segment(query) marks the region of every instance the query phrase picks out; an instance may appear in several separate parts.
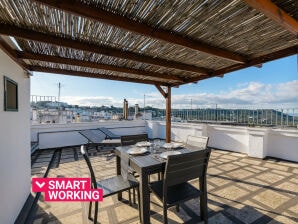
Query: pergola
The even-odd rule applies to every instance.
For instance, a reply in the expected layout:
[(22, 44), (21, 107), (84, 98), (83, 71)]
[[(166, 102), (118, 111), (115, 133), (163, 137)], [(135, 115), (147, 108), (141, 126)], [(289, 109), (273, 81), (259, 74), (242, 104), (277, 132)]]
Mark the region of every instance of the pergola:
[[(35, 71), (148, 84), (155, 86), (166, 100), (166, 142), (171, 141), (171, 88), (217, 76), (221, 77), (227, 73), (252, 66), (259, 66), (266, 62), (298, 53), (298, 0), (199, 0), (195, 1), (189, 0), (170, 1), (164, 0), (150, 0), (144, 1), (126, 0), (0, 0), (0, 47), (26, 71)], [(14, 37), (19, 47), (8, 37)]]

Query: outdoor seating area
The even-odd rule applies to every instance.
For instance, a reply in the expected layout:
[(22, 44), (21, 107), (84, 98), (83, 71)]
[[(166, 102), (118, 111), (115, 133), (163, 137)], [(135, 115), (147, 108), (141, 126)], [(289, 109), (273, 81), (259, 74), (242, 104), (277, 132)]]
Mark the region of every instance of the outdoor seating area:
[[(88, 203), (46, 202), (43, 194), (31, 192), (31, 177), (87, 177), (94, 171), (94, 180), (99, 181), (121, 175), (121, 166), (123, 162), (140, 176), (134, 176), (138, 182), (140, 193), (140, 203), (132, 203), (125, 187), (117, 190), (117, 194), (109, 195), (98, 207), (99, 212), (90, 210), (101, 223), (163, 223), (166, 211), (168, 223), (199, 223), (208, 218), (208, 223), (298, 223), (298, 216), (298, 164), (296, 118), (292, 115), (293, 130), (283, 129), (283, 122), (288, 123), (290, 117), (284, 118), (284, 112), (276, 112), (276, 123), (282, 128), (240, 127), (222, 126), (218, 124), (200, 123), (172, 124), (172, 108), (178, 99), (194, 109), (190, 89), (204, 80), (222, 78), (233, 72), (248, 68), (253, 69), (245, 77), (260, 76), (254, 72), (268, 62), (296, 55), (298, 51), (298, 25), (297, 0), (275, 0), (191, 1), (187, 0), (173, 1), (137, 1), (67, 0), (61, 1), (39, 0), (5, 0), (0, 5), (0, 81), (1, 102), (0, 110), (0, 121), (1, 151), (5, 156), (0, 157), (1, 171), (1, 197), (0, 223), (88, 223)], [(143, 119), (132, 121), (128, 116), (128, 104), (126, 99), (123, 104), (125, 110), (120, 117), (110, 114), (115, 121), (81, 123), (65, 110), (67, 117), (78, 122), (65, 124), (49, 119), (47, 124), (32, 125), (33, 118), (39, 119), (38, 115), (30, 117), (30, 93), (33, 87), (32, 76), (41, 73), (69, 75), (72, 83), (75, 77), (149, 85), (162, 97), (161, 106), (166, 111), (162, 122), (149, 122), (146, 110), (150, 104), (145, 104), (145, 95), (152, 90), (144, 92)], [(185, 201), (165, 210), (162, 204), (173, 205), (164, 199), (161, 203), (149, 187), (150, 182), (162, 179), (157, 174), (171, 170), (163, 151), (145, 148), (146, 156), (126, 154), (131, 143), (124, 147), (124, 139), (120, 139), (120, 135), (133, 135), (147, 132), (145, 139), (162, 139), (166, 143), (177, 142), (186, 144), (177, 155), (191, 152), (198, 154), (207, 147), (212, 149), (206, 174), (206, 182), (191, 180), (190, 184), (200, 190), (200, 197)], [(273, 81), (266, 84), (272, 88), (271, 92), (261, 91), (268, 89), (258, 84), (258, 88), (265, 101), (254, 101), (265, 106), (272, 102), (280, 106), (285, 98), (287, 102), (297, 104), (295, 96), (287, 87), (289, 83), (286, 69), (261, 79)], [(241, 91), (233, 91), (239, 85), (234, 78), (230, 88), (239, 98), (218, 89), (219, 94), (232, 97), (222, 99), (228, 104), (249, 103), (259, 95), (250, 85), (246, 87), (254, 98), (249, 98)], [(122, 91), (117, 98), (131, 98), (131, 103), (136, 96), (130, 95), (139, 92), (130, 87), (129, 93), (123, 90), (124, 85), (105, 84), (107, 91), (96, 83), (96, 96), (107, 94), (109, 102), (117, 103), (111, 96), (114, 87)], [(106, 106), (102, 97), (96, 98), (88, 94), (89, 85), (83, 88), (79, 80), (80, 87), (74, 88), (76, 99), (86, 95), (88, 102), (81, 103), (87, 105), (93, 102)], [(214, 102), (208, 100), (218, 86), (208, 85), (209, 94), (198, 94), (199, 103), (208, 108), (210, 103), (219, 106), (215, 94)], [(59, 92), (55, 108), (63, 108), (60, 98), (60, 82), (57, 77)], [(258, 112), (256, 122), (269, 123)], [(80, 150), (82, 144), (87, 146), (85, 161)], [(206, 137), (199, 140), (186, 139), (189, 135)], [(47, 94), (47, 88), (37, 84), (43, 95)], [(180, 87), (179, 92), (185, 98), (176, 97), (175, 90)], [(276, 82), (276, 76), (286, 78), (283, 82)], [(77, 118), (84, 115), (83, 111), (76, 111)], [(259, 83), (249, 78), (245, 83)], [(95, 111), (99, 113), (87, 115), (98, 117), (101, 111)], [(173, 151), (173, 144), (164, 150)], [(275, 90), (281, 96), (275, 100)], [(222, 119), (216, 112), (215, 120)], [(229, 114), (230, 118), (243, 118)], [(279, 68), (289, 68), (286, 64)], [(100, 150), (104, 146), (107, 150)]]
[[(208, 223), (297, 223), (297, 207), (298, 195), (297, 184), (298, 167), (297, 163), (271, 159), (258, 159), (249, 157), (245, 154), (213, 149), (211, 153), (206, 176), (208, 200)], [(32, 156), (32, 177), (89, 177), (89, 170), (78, 146), (53, 150), (38, 150)], [(33, 223), (92, 223), (88, 219), (88, 203), (45, 202), (41, 194), (38, 201), (28, 217), (32, 219)], [(98, 222), (103, 223), (140, 223), (137, 203), (129, 206), (128, 193), (124, 192), (122, 196), (122, 200), (118, 201), (117, 195), (105, 198), (103, 202), (99, 203)], [(198, 198), (180, 204), (180, 212), (173, 207), (168, 209), (168, 223), (201, 223), (200, 203)], [(88, 152), (94, 171), (97, 180), (105, 179), (116, 175), (116, 157), (107, 157), (106, 152), (98, 151), (94, 148), (90, 148)], [(150, 223), (163, 223), (163, 214), (162, 203), (151, 192), (150, 197)], [(193, 186), (198, 187), (197, 181), (192, 181)], [(157, 176), (151, 176), (157, 180)]]

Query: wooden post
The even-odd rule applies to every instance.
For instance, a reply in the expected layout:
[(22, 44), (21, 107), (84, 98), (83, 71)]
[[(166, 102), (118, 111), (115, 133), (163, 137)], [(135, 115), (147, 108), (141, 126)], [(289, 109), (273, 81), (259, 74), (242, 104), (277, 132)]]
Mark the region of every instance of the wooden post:
[(169, 85), (167, 88), (166, 105), (166, 143), (170, 143), (171, 141), (171, 88)]
[(159, 85), (155, 85), (156, 87), (166, 100), (166, 143), (170, 143), (171, 141), (171, 87), (169, 86), (167, 86), (167, 92), (164, 91)]

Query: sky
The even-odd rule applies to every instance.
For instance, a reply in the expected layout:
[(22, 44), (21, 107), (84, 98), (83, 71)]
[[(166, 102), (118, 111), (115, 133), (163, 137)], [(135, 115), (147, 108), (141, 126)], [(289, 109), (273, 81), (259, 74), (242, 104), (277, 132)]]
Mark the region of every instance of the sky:
[[(263, 64), (262, 68), (252, 67), (226, 74), (223, 78), (217, 77), (203, 80), (195, 84), (189, 84), (183, 85), (178, 88), (172, 88), (172, 108), (213, 108), (239, 108), (252, 109), (271, 108), (275, 109), (282, 108), (298, 108), (298, 55), (288, 57)], [(149, 85), (89, 78), (34, 72), (31, 78), (31, 95), (48, 96), (54, 96), (58, 98), (58, 83), (61, 83), (60, 97), (60, 101), (73, 105), (88, 106), (111, 106), (122, 107), (124, 98), (128, 100), (129, 106), (133, 106), (138, 103), (140, 107), (144, 107), (144, 97), (145, 99), (145, 106), (151, 106), (161, 108), (165, 108), (165, 101), (155, 86)]]

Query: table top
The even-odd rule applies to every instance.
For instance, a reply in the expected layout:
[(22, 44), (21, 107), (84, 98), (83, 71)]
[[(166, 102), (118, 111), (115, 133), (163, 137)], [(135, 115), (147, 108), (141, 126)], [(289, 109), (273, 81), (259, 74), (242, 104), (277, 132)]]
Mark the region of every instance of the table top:
[[(170, 151), (164, 148), (155, 148), (155, 152), (154, 153), (148, 152), (141, 155), (131, 155), (130, 158), (130, 166), (132, 166), (136, 171), (140, 171), (140, 169), (144, 169), (145, 168), (148, 170), (152, 170), (159, 169), (164, 166), (167, 160), (162, 158), (159, 155), (163, 152), (168, 151)], [(124, 146), (116, 147), (115, 154), (120, 157), (121, 157), (121, 153), (126, 152), (132, 147), (135, 147), (135, 145), (131, 145), (133, 146)], [(179, 151), (183, 153), (185, 153), (191, 151), (185, 148), (179, 148), (181, 149), (176, 149), (173, 151)]]

